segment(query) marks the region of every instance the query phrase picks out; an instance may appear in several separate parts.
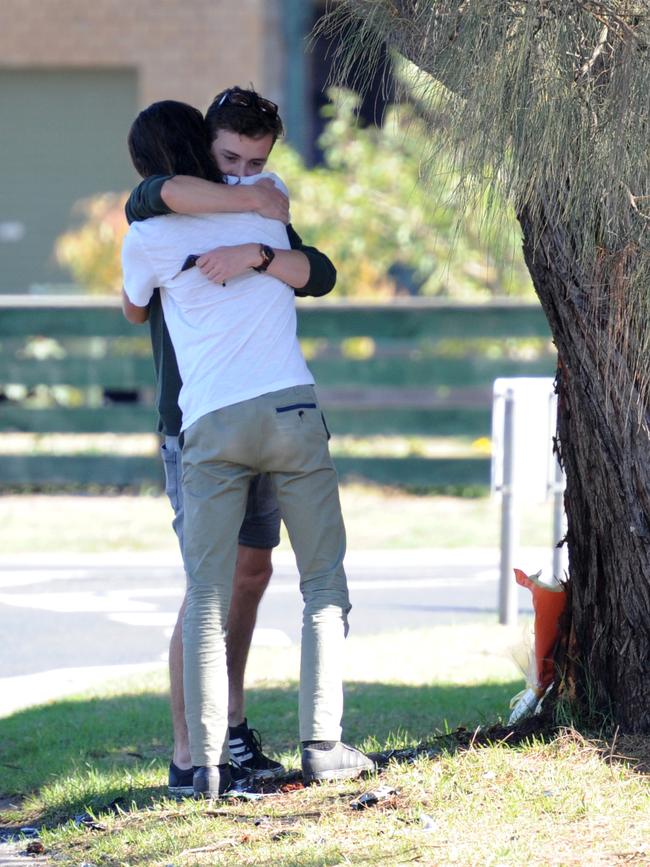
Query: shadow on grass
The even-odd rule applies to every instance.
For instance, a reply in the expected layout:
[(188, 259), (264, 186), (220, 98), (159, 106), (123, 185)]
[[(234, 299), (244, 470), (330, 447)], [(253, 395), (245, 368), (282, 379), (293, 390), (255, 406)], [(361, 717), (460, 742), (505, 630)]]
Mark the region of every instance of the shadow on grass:
[[(117, 799), (143, 807), (166, 796), (166, 777), (172, 742), (167, 695), (156, 692), (64, 700), (45, 706), (27, 709), (0, 721), (0, 800), (27, 797), (19, 811), (4, 810), (0, 825), (26, 820), (52, 827), (88, 810), (99, 814)], [(347, 742), (375, 749), (409, 747), (461, 725), (470, 728), (495, 722), (507, 711), (509, 697), (521, 687), (519, 681), (462, 686), (454, 685), (421, 686), (355, 682), (347, 685), (343, 736)], [(248, 721), (263, 732), (265, 751), (277, 754), (296, 750), (298, 741), (297, 687), (293, 683), (286, 686), (262, 686), (247, 690)]]

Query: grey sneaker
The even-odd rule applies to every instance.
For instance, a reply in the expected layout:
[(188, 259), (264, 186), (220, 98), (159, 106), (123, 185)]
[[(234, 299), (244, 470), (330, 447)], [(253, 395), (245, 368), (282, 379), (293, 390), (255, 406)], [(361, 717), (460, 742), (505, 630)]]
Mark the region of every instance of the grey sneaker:
[(209, 799), (218, 798), (228, 792), (235, 791), (244, 791), (248, 790), (252, 781), (250, 775), (238, 766), (231, 763), (223, 766), (201, 766), (194, 768), (193, 779), (193, 791), (195, 799)]
[(193, 791), (195, 799), (206, 798), (217, 798), (224, 794), (231, 786), (231, 778), (229, 766), (199, 766), (194, 769), (193, 778)]
[(339, 741), (331, 750), (322, 750), (311, 747), (304, 748), (302, 752), (302, 763), (303, 779), (306, 785), (314, 781), (348, 779), (356, 777), (375, 770), (375, 763), (361, 752)]

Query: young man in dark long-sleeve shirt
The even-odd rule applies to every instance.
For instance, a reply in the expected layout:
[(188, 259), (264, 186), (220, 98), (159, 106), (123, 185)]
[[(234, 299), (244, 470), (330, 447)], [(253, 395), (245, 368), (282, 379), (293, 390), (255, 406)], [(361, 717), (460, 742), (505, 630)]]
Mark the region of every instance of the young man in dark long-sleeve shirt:
[[(266, 476), (259, 476), (251, 486), (246, 514), (241, 530), (228, 627), (229, 722), (231, 756), (242, 768), (261, 777), (271, 777), (283, 771), (281, 766), (263, 755), (257, 738), (247, 725), (244, 712), (243, 678), (258, 606), (271, 575), (271, 550), (279, 541), (279, 513), (275, 496)], [(125, 209), (130, 222), (171, 213), (192, 213), (252, 211), (274, 218), (287, 217), (284, 196), (267, 182), (251, 186), (220, 184), (218, 172), (212, 182), (189, 176), (159, 175), (146, 178), (133, 192)], [(167, 492), (175, 512), (174, 526), (182, 546), (183, 508), (178, 438), (182, 421), (177, 397), (182, 386), (175, 355), (164, 319), (159, 294), (154, 293), (148, 311), (157, 380), (157, 402), (159, 413), (159, 431), (165, 439), (162, 449), (167, 483)], [(229, 103), (211, 108), (213, 151), (217, 168), (232, 179), (261, 173), (278, 132), (267, 127), (263, 111), (236, 112)], [(290, 224), (287, 229), (291, 250), (275, 250), (267, 272), (289, 284), (299, 297), (326, 295), (335, 285), (336, 272), (330, 260), (316, 249), (305, 245)], [(174, 755), (170, 770), (170, 791), (175, 794), (192, 794), (192, 774), (183, 701), (181, 625), (184, 612), (184, 602), (170, 644), (171, 699), (174, 730)], [(215, 282), (215, 291), (229, 291), (220, 284), (251, 267), (261, 265), (259, 245), (242, 245), (238, 248), (222, 247), (198, 259), (197, 266)]]

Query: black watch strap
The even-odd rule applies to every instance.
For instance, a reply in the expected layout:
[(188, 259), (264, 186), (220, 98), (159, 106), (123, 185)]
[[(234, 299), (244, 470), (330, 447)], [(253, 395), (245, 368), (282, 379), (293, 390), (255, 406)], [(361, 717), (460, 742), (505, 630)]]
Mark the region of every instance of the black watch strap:
[(260, 248), (259, 251), (262, 258), (262, 263), (258, 266), (254, 266), (253, 269), (259, 273), (265, 272), (275, 257), (275, 251), (269, 245), (260, 244)]

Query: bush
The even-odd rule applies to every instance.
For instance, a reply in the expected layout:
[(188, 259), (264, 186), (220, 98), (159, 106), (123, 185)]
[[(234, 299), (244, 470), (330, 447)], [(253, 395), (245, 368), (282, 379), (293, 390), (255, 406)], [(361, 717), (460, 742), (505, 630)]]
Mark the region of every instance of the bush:
[(356, 96), (345, 92), (334, 92), (334, 103), (326, 109), (331, 115), (321, 140), (325, 165), (307, 170), (298, 155), (288, 147), (280, 144), (272, 154), (272, 168), (283, 177), (291, 192), (293, 223), (306, 242), (313, 243), (328, 254), (338, 268), (337, 294), (355, 297), (383, 297), (398, 294), (418, 294), (478, 301), (494, 295), (532, 295), (533, 289), (519, 249), (519, 229), (513, 216), (491, 223), (487, 203), (467, 214), (461, 209), (454, 192), (458, 180), (446, 155), (436, 150), (434, 159), (423, 156), (432, 150), (419, 121), (405, 108), (390, 112), (383, 127), (359, 128), (356, 116)]
[(124, 207), (128, 193), (104, 193), (81, 201), (75, 205), (75, 211), (83, 216), (83, 223), (77, 228), (71, 229), (57, 239), (55, 253), (58, 263), (69, 270), (78, 284), (87, 292), (97, 294), (120, 293), (122, 284), (121, 259), (120, 253), (122, 242), (128, 228), (124, 213)]

